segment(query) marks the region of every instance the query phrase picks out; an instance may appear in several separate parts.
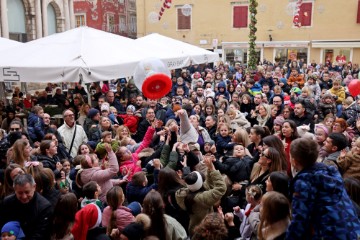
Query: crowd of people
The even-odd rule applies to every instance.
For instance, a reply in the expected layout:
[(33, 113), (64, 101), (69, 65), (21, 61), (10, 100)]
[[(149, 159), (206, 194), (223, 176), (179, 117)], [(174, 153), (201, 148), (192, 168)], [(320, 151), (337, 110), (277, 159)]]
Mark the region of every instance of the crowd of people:
[[(132, 79), (119, 79), (115, 82), (93, 83), (87, 90), (80, 84), (68, 91), (49, 83), (45, 90), (34, 95), (22, 93), (18, 87), (14, 89), (11, 104), (0, 109), (3, 113), (0, 134), (0, 215), (1, 239), (128, 239), (132, 240), (145, 239), (229, 239), (360, 239), (360, 99), (349, 94), (347, 86), (352, 80), (358, 78), (359, 65), (350, 63), (307, 64), (302, 60), (291, 60), (283, 65), (266, 61), (259, 63), (255, 72), (239, 62), (232, 66), (226, 63), (196, 65), (172, 71), (172, 90), (161, 99), (146, 99), (136, 87)], [(56, 105), (63, 117), (61, 124), (47, 113), (47, 105)], [(18, 113), (26, 116), (26, 125)]]

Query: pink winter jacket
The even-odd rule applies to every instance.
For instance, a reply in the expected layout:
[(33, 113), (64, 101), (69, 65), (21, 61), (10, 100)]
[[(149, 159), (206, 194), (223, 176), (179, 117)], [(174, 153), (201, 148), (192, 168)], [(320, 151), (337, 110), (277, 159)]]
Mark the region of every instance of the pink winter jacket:
[(103, 170), (99, 167), (94, 167), (86, 169), (83, 169), (81, 173), (80, 172), (81, 181), (84, 185), (85, 184), (90, 181), (96, 181), (99, 185), (101, 188), (101, 195), (100, 193), (99, 198), (102, 202), (106, 202), (106, 195), (108, 191), (109, 190), (113, 187), (113, 183), (112, 178), (117, 175), (117, 172), (119, 168), (118, 162), (115, 153), (112, 151), (108, 153), (109, 165), (107, 169)]
[[(120, 232), (129, 224), (135, 221), (135, 219), (131, 212), (132, 211), (128, 208), (123, 206), (121, 206), (114, 212), (116, 220), (116, 225)], [(102, 216), (102, 225), (103, 227), (107, 227), (109, 224), (112, 212), (111, 208), (108, 205), (104, 210)]]
[(154, 128), (150, 126), (147, 130), (143, 140), (141, 144), (137, 150), (133, 153), (132, 154), (132, 159), (120, 162), (120, 167), (119, 172), (124, 176), (130, 172), (128, 176), (128, 180), (131, 181), (132, 176), (137, 172), (141, 171), (141, 167), (136, 164), (139, 159), (139, 158), (138, 154), (145, 148), (147, 148), (150, 144), (152, 140), (152, 138), (155, 132), (155, 128)]

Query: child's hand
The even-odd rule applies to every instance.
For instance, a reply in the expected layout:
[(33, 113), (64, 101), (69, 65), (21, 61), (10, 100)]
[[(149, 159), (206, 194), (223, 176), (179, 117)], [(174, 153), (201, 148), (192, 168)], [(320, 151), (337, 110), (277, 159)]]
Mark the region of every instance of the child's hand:
[(153, 165), (155, 169), (160, 169), (161, 165), (161, 163), (159, 159), (154, 159), (153, 161)]
[(209, 171), (211, 171), (215, 170), (215, 168), (213, 164), (211, 156), (204, 156), (204, 162), (207, 167)]
[(340, 154), (340, 158), (341, 158), (345, 157), (347, 152), (346, 149), (342, 149), (344, 150), (341, 150)]
[(233, 210), (235, 213), (239, 213), (241, 209), (240, 208), (239, 206), (235, 206), (234, 208), (233, 206)]
[(224, 219), (228, 224), (230, 226), (234, 226), (234, 221), (233, 223), (234, 218), (234, 214), (229, 212), (227, 214), (226, 212)]
[(180, 162), (183, 167), (187, 167), (187, 156), (184, 156), (183, 159), (183, 161), (180, 161)]
[(222, 210), (222, 208), (220, 205), (217, 209), (217, 211), (224, 220), (224, 214)]
[(187, 153), (190, 152), (190, 148), (189, 148), (188, 144), (183, 144), (182, 147), (185, 153), (186, 151)]
[(210, 149), (210, 152), (214, 154), (216, 153), (216, 148), (215, 144), (213, 144)]
[(62, 170), (63, 167), (61, 163), (59, 162), (56, 163), (56, 168), (58, 171)]
[(112, 151), (111, 145), (107, 143), (104, 143), (104, 147), (105, 149), (108, 153)]

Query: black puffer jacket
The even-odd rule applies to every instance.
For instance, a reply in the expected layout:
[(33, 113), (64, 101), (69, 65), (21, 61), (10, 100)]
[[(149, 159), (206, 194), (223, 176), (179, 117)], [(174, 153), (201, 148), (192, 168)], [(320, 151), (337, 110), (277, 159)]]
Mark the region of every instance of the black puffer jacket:
[(223, 162), (220, 162), (218, 159), (214, 164), (215, 168), (221, 172), (219, 173), (225, 174), (229, 177), (232, 182), (236, 182), (238, 183), (245, 180), (249, 180), (251, 171), (252, 160), (253, 159), (248, 156), (246, 156), (242, 158), (241, 159), (236, 157), (224, 157)]

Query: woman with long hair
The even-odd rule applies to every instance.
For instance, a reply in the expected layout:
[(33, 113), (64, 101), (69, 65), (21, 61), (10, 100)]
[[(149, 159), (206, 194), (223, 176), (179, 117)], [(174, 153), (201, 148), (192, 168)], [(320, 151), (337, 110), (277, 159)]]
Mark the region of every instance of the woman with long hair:
[(263, 196), (261, 201), (262, 207), (260, 211), (260, 221), (258, 231), (258, 236), (259, 240), (285, 239), (286, 231), (290, 223), (290, 205), (288, 199), (282, 194), (275, 191), (272, 191), (267, 193)]
[(1, 196), (0, 199), (2, 199), (11, 194), (14, 193), (13, 182), (14, 178), (20, 174), (25, 174), (26, 172), (26, 170), (21, 166), (17, 164), (10, 164), (6, 167), (5, 171), (4, 176), (5, 174), (4, 181), (4, 182), (2, 186)]
[(144, 199), (143, 204), (143, 212), (149, 216), (151, 220), (151, 225), (146, 234), (148, 236), (155, 236), (162, 240), (169, 240), (176, 239), (178, 240), (187, 239), (187, 235), (185, 230), (179, 222), (175, 219), (168, 215), (164, 213), (164, 203), (162, 198), (159, 192), (153, 190), (148, 193)]
[(185, 183), (173, 169), (167, 167), (160, 170), (158, 177), (158, 191), (161, 195), (165, 205), (165, 213), (178, 220), (181, 225), (186, 229), (189, 223), (189, 218), (188, 214), (184, 210), (180, 208), (176, 201), (175, 194), (177, 190), (186, 186)]
[(121, 205), (124, 203), (125, 197), (122, 188), (118, 186), (115, 186), (109, 190), (106, 195), (106, 198), (108, 206), (104, 209), (102, 217), (102, 226), (107, 228), (107, 234), (110, 236), (112, 229), (120, 229), (120, 233), (128, 224), (133, 223), (135, 219), (130, 209)]
[(260, 157), (257, 163), (254, 164), (250, 177), (250, 185), (259, 185), (264, 194), (266, 191), (266, 181), (271, 172), (278, 171), (283, 171), (283, 163), (281, 160), (279, 152), (274, 148), (273, 147), (269, 147), (261, 152)]
[(283, 142), (276, 136), (274, 135), (270, 135), (263, 138), (263, 150), (269, 147), (274, 147), (279, 152), (281, 161), (282, 161), (283, 170), (286, 171), (288, 166), (287, 161), (286, 154)]
[(287, 164), (287, 173), (289, 177), (292, 177), (290, 159), (290, 146), (292, 141), (300, 137), (297, 131), (297, 126), (295, 122), (291, 120), (285, 120), (282, 126), (282, 131), (280, 135), (280, 139), (281, 139), (285, 147), (286, 156)]
[(73, 225), (75, 221), (75, 215), (77, 211), (77, 205), (78, 203), (75, 194), (71, 193), (67, 193), (62, 195), (61, 195), (55, 207), (54, 212), (54, 218), (52, 228), (52, 239), (56, 240), (61, 239), (65, 240), (68, 239), (73, 239), (71, 231)]
[(84, 126), (84, 123), (89, 111), (91, 107), (90, 105), (91, 104), (85, 103), (81, 105), (78, 118), (77, 121), (81, 126)]
[(13, 162), (23, 167), (25, 166), (25, 163), (30, 161), (31, 152), (32, 148), (30, 145), (29, 141), (24, 139), (18, 139), (13, 145)]

